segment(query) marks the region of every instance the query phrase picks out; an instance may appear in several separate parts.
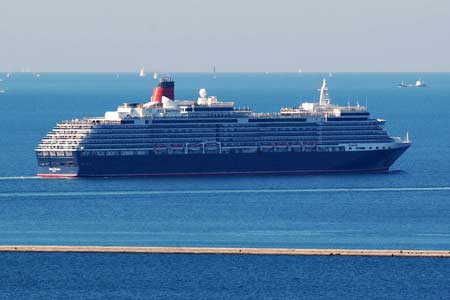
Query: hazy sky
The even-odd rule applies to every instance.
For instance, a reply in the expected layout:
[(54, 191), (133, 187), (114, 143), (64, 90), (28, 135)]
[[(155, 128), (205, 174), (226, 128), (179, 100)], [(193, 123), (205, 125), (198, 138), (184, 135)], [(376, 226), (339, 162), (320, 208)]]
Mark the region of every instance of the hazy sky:
[(296, 71), (300, 68), (307, 71), (450, 71), (450, 0), (370, 0), (324, 0), (320, 1), (284, 0), (264, 1), (164, 0), (152, 1), (125, 0), (119, 1), (53, 0), (0, 0), (0, 71), (17, 71), (28, 66), (33, 71), (136, 71), (143, 65), (147, 69), (167, 72), (186, 71), (210, 71), (215, 64), (217, 71)]

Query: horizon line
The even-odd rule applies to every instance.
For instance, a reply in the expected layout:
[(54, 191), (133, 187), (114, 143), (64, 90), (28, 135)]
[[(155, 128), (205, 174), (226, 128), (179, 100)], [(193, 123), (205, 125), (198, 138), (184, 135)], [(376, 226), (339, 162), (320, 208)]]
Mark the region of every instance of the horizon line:
[[(361, 73), (366, 74), (384, 73), (397, 74), (416, 74), (420, 73), (433, 74), (437, 74), (450, 73), (450, 69), (449, 71), (304, 71), (300, 72), (292, 71), (221, 71), (217, 72), (205, 71), (158, 71), (148, 71), (146, 76), (150, 76), (150, 73), (167, 74), (300, 74), (330, 74), (357, 74)], [(126, 71), (120, 70), (114, 71), (92, 70), (88, 70), (84, 71), (80, 70), (51, 71), (46, 70), (44, 71), (37, 70), (29, 71), (22, 71), (0, 70), (0, 73), (18, 74), (53, 73), (94, 73), (115, 74), (119, 73), (126, 74), (139, 74), (139, 71)]]

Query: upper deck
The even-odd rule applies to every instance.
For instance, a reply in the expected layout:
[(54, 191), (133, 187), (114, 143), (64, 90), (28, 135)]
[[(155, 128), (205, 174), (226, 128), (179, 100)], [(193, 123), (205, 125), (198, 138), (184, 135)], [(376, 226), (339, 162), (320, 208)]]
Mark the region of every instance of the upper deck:
[[(255, 151), (259, 149), (263, 151), (310, 151), (348, 149), (352, 150), (356, 146), (345, 146), (366, 143), (389, 143), (393, 140), (382, 127), (384, 120), (370, 118), (369, 112), (362, 106), (340, 106), (332, 104), (328, 94), (328, 89), (324, 80), (321, 90), (319, 102), (307, 102), (293, 108), (283, 108), (277, 113), (255, 113), (249, 107), (239, 108), (235, 107), (233, 102), (221, 102), (214, 96), (208, 97), (205, 89), (200, 89), (200, 96), (197, 101), (187, 100), (173, 100), (161, 94), (160, 101), (151, 101), (147, 103), (126, 103), (118, 107), (116, 111), (106, 112), (104, 117), (93, 117), (60, 122), (40, 143), (37, 150), (44, 151), (62, 150), (67, 151), (100, 151), (117, 149), (137, 151), (157, 151), (164, 145), (165, 149), (176, 149), (181, 146), (187, 153), (200, 145), (205, 149), (205, 145), (215, 145), (219, 152), (227, 149), (243, 151)], [(172, 89), (169, 94), (173, 95)], [(386, 145), (379, 147), (390, 147)]]
[[(219, 119), (223, 122), (227, 122), (230, 118), (241, 120), (247, 119), (251, 122), (278, 121), (282, 122), (300, 118), (310, 122), (325, 121), (348, 120), (366, 120), (370, 115), (365, 106), (358, 105), (354, 106), (340, 106), (332, 104), (328, 94), (328, 88), (324, 79), (320, 92), (320, 97), (319, 102), (306, 102), (296, 107), (286, 108), (288, 107), (281, 108), (279, 112), (263, 113), (259, 113), (253, 112), (249, 107), (239, 108), (235, 107), (233, 102), (220, 102), (216, 96), (208, 96), (205, 89), (200, 89), (198, 101), (188, 100), (174, 100), (161, 95), (161, 101), (154, 101), (154, 97), (149, 103), (125, 103), (119, 106), (116, 111), (110, 111), (105, 113), (104, 117), (90, 118), (83, 119), (80, 123), (113, 124), (144, 124), (163, 122), (162, 119), (173, 120), (177, 120), (182, 123), (189, 122), (199, 122), (200, 119)], [(64, 123), (79, 124), (81, 120), (73, 120)]]

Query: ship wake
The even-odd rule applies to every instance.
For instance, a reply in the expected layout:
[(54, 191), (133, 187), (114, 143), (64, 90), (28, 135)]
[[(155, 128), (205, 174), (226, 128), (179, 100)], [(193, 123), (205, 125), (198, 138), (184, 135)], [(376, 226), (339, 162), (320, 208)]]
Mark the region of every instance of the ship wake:
[(214, 195), (237, 194), (265, 194), (288, 193), (344, 193), (379, 192), (433, 192), (450, 191), (450, 186), (436, 187), (378, 187), (356, 188), (327, 188), (305, 189), (244, 189), (222, 190), (170, 190), (172, 191), (162, 190), (136, 191), (91, 191), (69, 192), (60, 191), (54, 192), (10, 192), (0, 193), (0, 197), (72, 197), (81, 196), (85, 197), (106, 196), (128, 196), (163, 195), (175, 195), (198, 194)]

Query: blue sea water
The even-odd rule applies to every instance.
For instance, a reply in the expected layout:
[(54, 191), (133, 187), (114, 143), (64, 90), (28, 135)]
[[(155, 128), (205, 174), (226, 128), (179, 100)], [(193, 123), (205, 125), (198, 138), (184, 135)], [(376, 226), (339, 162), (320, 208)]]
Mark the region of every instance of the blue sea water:
[[(17, 73), (8, 78), (2, 76), (0, 100), (2, 109), (0, 143), (0, 244), (44, 244), (222, 246), (277, 247), (450, 249), (450, 73), (413, 74), (409, 73), (337, 73), (327, 79), (333, 101), (344, 105), (348, 102), (366, 104), (374, 116), (388, 120), (386, 126), (390, 134), (404, 136), (407, 130), (414, 144), (394, 165), (389, 174), (371, 174), (296, 176), (245, 176), (110, 178), (63, 180), (35, 179), (36, 163), (33, 150), (41, 138), (58, 121), (77, 117), (101, 115), (125, 101), (147, 101), (156, 82), (150, 78), (140, 78), (135, 74), (79, 74), (44, 73), (39, 77), (24, 73)], [(256, 111), (276, 111), (282, 106), (295, 106), (302, 100), (317, 100), (317, 88), (325, 74), (219, 74), (215, 80), (210, 74), (175, 74), (177, 99), (194, 99), (202, 86), (220, 99), (236, 101), (237, 106), (250, 106)], [(419, 77), (429, 84), (428, 88), (396, 88), (399, 81), (412, 82)]]
[(450, 292), (450, 280), (448, 274), (450, 267), (450, 260), (435, 258), (422, 259), (418, 258), (340, 257), (241, 256), (237, 255), (166, 255), (120, 254), (2, 253), (0, 259), (9, 268), (0, 268), (0, 299), (257, 299), (387, 299), (392, 300), (427, 299), (447, 299)]
[[(150, 78), (140, 78), (135, 74), (104, 74), (42, 73), (39, 78), (29, 74), (13, 74), (8, 78), (0, 73), (1, 104), (0, 131), (0, 244), (186, 246), (403, 249), (450, 249), (450, 73), (337, 73), (327, 79), (332, 99), (339, 104), (356, 103), (367, 105), (374, 116), (388, 120), (386, 126), (390, 134), (404, 137), (407, 130), (414, 144), (395, 164), (389, 174), (363, 174), (296, 176), (230, 176), (115, 178), (52, 180), (35, 178), (36, 162), (33, 150), (43, 135), (61, 120), (87, 116), (98, 116), (122, 103), (148, 100), (155, 82)], [(57, 298), (72, 292), (73, 299), (95, 298), (108, 291), (107, 298), (190, 298), (223, 298), (294, 299), (304, 295), (319, 299), (340, 298), (353, 299), (408, 299), (439, 299), (448, 294), (448, 283), (445, 276), (450, 270), (447, 261), (432, 259), (313, 257), (261, 257), (164, 255), (35, 254), (1, 253), (0, 260), (0, 278), (5, 278), (0, 289), (0, 298)], [(216, 80), (209, 74), (175, 74), (177, 99), (194, 99), (202, 86), (224, 101), (235, 101), (238, 106), (250, 106), (256, 111), (278, 111), (280, 107), (297, 105), (301, 100), (315, 100), (324, 74), (218, 74)], [(421, 77), (430, 86), (421, 89), (395, 87), (399, 81), (412, 82)], [(4, 266), (12, 266), (17, 272), (6, 272)], [(126, 292), (128, 282), (132, 287), (132, 294)]]

